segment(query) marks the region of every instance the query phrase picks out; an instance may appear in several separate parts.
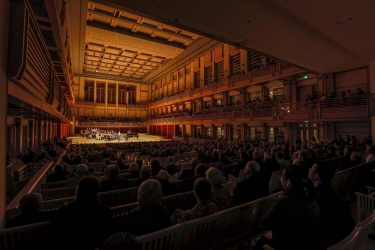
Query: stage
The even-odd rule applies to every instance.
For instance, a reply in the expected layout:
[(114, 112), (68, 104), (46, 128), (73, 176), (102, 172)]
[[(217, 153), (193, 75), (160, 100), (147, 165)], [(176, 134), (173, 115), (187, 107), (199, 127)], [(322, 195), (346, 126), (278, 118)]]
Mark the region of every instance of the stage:
[[(126, 142), (124, 138), (125, 134), (121, 135), (120, 143), (135, 142), (140, 141), (138, 142), (148, 141), (146, 142), (157, 141), (168, 141), (171, 139), (166, 139), (162, 136), (145, 134), (139, 133), (139, 137), (130, 137)], [(93, 143), (98, 144), (115, 143), (119, 143), (119, 139), (112, 139), (111, 141), (105, 140), (101, 140), (89, 139), (83, 138), (78, 135), (75, 136), (71, 136), (66, 139), (71, 140), (73, 144)]]

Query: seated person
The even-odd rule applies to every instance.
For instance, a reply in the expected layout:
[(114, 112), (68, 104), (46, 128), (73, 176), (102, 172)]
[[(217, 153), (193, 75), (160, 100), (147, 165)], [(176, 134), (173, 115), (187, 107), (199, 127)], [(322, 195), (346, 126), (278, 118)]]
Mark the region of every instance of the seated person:
[(171, 226), (171, 222), (169, 216), (169, 212), (167, 208), (162, 204), (162, 193), (161, 184), (156, 180), (149, 179), (151, 180), (147, 180), (140, 185), (138, 192), (138, 199), (139, 207), (131, 211), (128, 216), (125, 226), (124, 231), (133, 233), (138, 236), (146, 234), (160, 230)]
[(22, 213), (10, 221), (6, 224), (6, 228), (16, 227), (25, 225), (47, 221), (50, 221), (54, 212), (39, 212), (42, 205), (42, 195), (39, 193), (30, 193), (23, 196), (20, 200), (18, 206), (18, 210)]
[(327, 245), (333, 245), (340, 241), (350, 234), (355, 225), (351, 212), (349, 208), (338, 194), (331, 189), (331, 181), (335, 174), (335, 169), (332, 167), (321, 162), (318, 164), (314, 164), (309, 173), (308, 177), (313, 183), (316, 189), (317, 194), (316, 198), (319, 206), (320, 215), (319, 224), (319, 232), (321, 236), (320, 239)]
[(173, 161), (172, 163), (169, 163), (166, 168), (167, 171), (169, 176), (169, 182), (174, 182), (178, 180), (177, 169), (176, 165)]
[(101, 182), (100, 188), (99, 191), (102, 192), (106, 192), (114, 190), (125, 189), (129, 187), (129, 183), (127, 179), (123, 179), (119, 178), (119, 167), (116, 165), (111, 165), (107, 167), (108, 169), (108, 179)]
[(210, 183), (204, 178), (200, 178), (195, 181), (194, 186), (194, 195), (197, 200), (197, 205), (193, 209), (186, 211), (181, 210), (177, 208), (171, 218), (172, 224), (177, 224), (196, 219), (213, 214), (218, 212), (217, 206), (213, 203), (209, 202), (212, 196)]
[(141, 185), (142, 183), (143, 182), (149, 179), (150, 179), (151, 173), (151, 167), (147, 165), (143, 166), (142, 167), (140, 173), (140, 178), (138, 178), (136, 182), (133, 185), (133, 187), (137, 187)]
[(361, 155), (357, 152), (352, 152), (350, 159), (351, 159), (351, 166), (349, 167), (354, 167), (360, 165), (362, 163), (362, 159)]
[(188, 192), (193, 190), (195, 181), (199, 178), (205, 176), (205, 172), (207, 171), (207, 168), (205, 164), (199, 163), (201, 164), (198, 164), (194, 171), (195, 176), (191, 178), (184, 179), (179, 190), (179, 193)]
[(206, 173), (206, 177), (209, 182), (211, 186), (212, 192), (212, 197), (210, 201), (211, 202), (215, 203), (219, 211), (235, 206), (234, 205), (233, 199), (229, 191), (222, 185), (225, 181), (225, 177), (223, 175), (221, 171), (215, 168), (210, 168)]
[[(97, 178), (90, 176), (83, 178), (80, 182), (78, 187), (76, 190), (76, 197), (75, 202), (60, 208), (56, 213), (55, 219), (52, 222), (53, 227), (56, 239), (54, 239), (55, 245), (53, 249), (95, 249), (100, 247), (104, 242), (114, 231), (113, 224), (113, 212), (108, 208), (98, 203), (96, 199), (98, 194), (100, 184)], [(63, 239), (70, 239), (68, 240), (61, 240)]]
[(199, 161), (195, 158), (193, 158), (190, 162), (190, 169), (183, 169), (181, 174), (179, 178), (181, 180), (194, 177), (195, 174), (194, 173), (196, 167), (199, 163)]
[(272, 239), (268, 239), (264, 237), (257, 241), (256, 249), (264, 249), (260, 246), (267, 244), (276, 249), (301, 250), (314, 250), (319, 249), (319, 234), (318, 230), (319, 212), (319, 208), (317, 202), (313, 199), (306, 198), (305, 183), (303, 178), (304, 172), (300, 165), (292, 165), (285, 168), (280, 176), (280, 180), (284, 189), (284, 195), (276, 200), (265, 216), (262, 222), (265, 229), (273, 231)]
[(261, 198), (269, 195), (270, 193), (269, 184), (261, 177), (260, 172), (260, 166), (258, 162), (254, 161), (249, 161), (246, 165), (245, 170), (244, 168), (244, 173), (247, 179), (238, 183), (237, 183), (236, 187), (233, 192), (233, 198), (235, 205), (239, 205)]
[(169, 182), (169, 176), (167, 171), (163, 170), (160, 170), (158, 174), (158, 180), (160, 183), (162, 187), (163, 196), (165, 196), (172, 195), (177, 193), (177, 189), (176, 186), (175, 186)]
[(61, 164), (57, 164), (54, 168), (54, 173), (50, 174), (47, 179), (46, 182), (49, 183), (54, 182), (65, 181), (66, 179), (66, 175), (63, 174), (63, 170), (64, 170), (62, 165)]
[(82, 178), (84, 178), (87, 172), (87, 166), (83, 164), (79, 164), (77, 167), (75, 175), (75, 177), (70, 178), (65, 181), (65, 186), (67, 187), (78, 186), (78, 185)]
[(139, 167), (137, 163), (133, 162), (134, 163), (131, 163), (129, 167), (130, 171), (130, 174), (127, 175), (123, 178), (128, 179), (132, 179), (139, 178), (140, 174), (139, 169)]

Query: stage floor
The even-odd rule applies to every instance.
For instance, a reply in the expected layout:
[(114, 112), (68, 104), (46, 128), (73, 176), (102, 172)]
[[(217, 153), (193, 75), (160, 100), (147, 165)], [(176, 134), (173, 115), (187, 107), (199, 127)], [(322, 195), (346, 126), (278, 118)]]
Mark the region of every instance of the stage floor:
[[(121, 135), (121, 137), (120, 143), (143, 141), (167, 141), (171, 139), (165, 139), (164, 137), (156, 135), (152, 135), (139, 133), (139, 135), (138, 139), (135, 137), (127, 138), (129, 139), (125, 142), (124, 135)], [(110, 141), (106, 140), (102, 140), (88, 139), (77, 136), (71, 136), (66, 139), (71, 140), (73, 144), (93, 143), (98, 144), (105, 144), (109, 142), (112, 143), (118, 143), (119, 141), (118, 139), (114, 139)]]

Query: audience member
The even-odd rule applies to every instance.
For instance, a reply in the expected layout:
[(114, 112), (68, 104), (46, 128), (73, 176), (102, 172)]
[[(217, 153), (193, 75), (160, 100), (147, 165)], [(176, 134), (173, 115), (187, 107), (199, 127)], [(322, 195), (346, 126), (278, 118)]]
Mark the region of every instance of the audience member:
[(128, 179), (132, 179), (139, 178), (140, 176), (139, 168), (138, 164), (133, 162), (134, 163), (131, 163), (129, 167), (130, 171), (130, 174), (127, 175), (123, 178)]
[(87, 166), (83, 164), (81, 164), (77, 166), (75, 177), (70, 178), (65, 181), (65, 186), (67, 187), (78, 186), (78, 185), (82, 178), (84, 178), (86, 174), (87, 170)]
[(128, 216), (127, 220), (125, 224), (125, 231), (133, 233), (138, 236), (146, 234), (160, 230), (171, 226), (171, 222), (169, 216), (169, 212), (167, 208), (162, 205), (162, 188), (160, 182), (151, 179), (149, 180), (145, 180), (140, 186), (138, 192), (138, 199), (139, 207), (131, 211)]
[(125, 179), (119, 178), (119, 167), (116, 165), (111, 165), (107, 167), (108, 169), (108, 179), (101, 182), (101, 185), (99, 191), (102, 192), (107, 192), (109, 191), (121, 189), (125, 189), (129, 187), (129, 183), (127, 179)]
[(149, 179), (150, 179), (151, 173), (151, 167), (147, 165), (143, 166), (142, 166), (140, 173), (140, 177), (137, 180), (133, 185), (133, 187), (137, 187), (139, 186), (145, 181)]
[(21, 214), (16, 217), (10, 221), (6, 224), (6, 228), (16, 227), (40, 222), (49, 221), (51, 220), (54, 212), (41, 212), (39, 211), (42, 204), (42, 197), (40, 193), (30, 193), (23, 196), (19, 201), (18, 206), (18, 210)]
[(209, 182), (211, 186), (212, 192), (212, 197), (210, 201), (216, 204), (217, 207), (219, 211), (235, 206), (234, 205), (233, 199), (229, 191), (222, 185), (225, 181), (225, 177), (223, 175), (221, 171), (215, 168), (210, 168), (206, 173), (206, 177)]
[(306, 195), (304, 178), (303, 180), (304, 170), (299, 165), (292, 165), (285, 168), (280, 176), (280, 180), (284, 189), (284, 195), (276, 200), (264, 218), (262, 222), (265, 229), (273, 231), (272, 239), (268, 239), (263, 236), (257, 243), (256, 249), (264, 249), (259, 247), (266, 243), (275, 249), (302, 250), (300, 249), (313, 250), (318, 249), (319, 235), (318, 230), (319, 208), (316, 201), (308, 199)]
[(259, 163), (255, 161), (251, 161), (246, 164), (244, 171), (245, 176), (246, 175), (247, 179), (238, 183), (237, 183), (236, 187), (233, 192), (233, 198), (235, 205), (239, 205), (261, 198), (270, 194), (269, 184), (261, 176), (260, 171), (261, 171)]
[(48, 183), (55, 182), (64, 181), (66, 180), (66, 176), (63, 173), (63, 166), (61, 164), (57, 164), (54, 168), (54, 173), (50, 174), (47, 179), (46, 182)]
[(199, 163), (195, 169), (194, 171), (195, 175), (194, 177), (185, 179), (182, 182), (181, 186), (179, 190), (180, 193), (192, 191), (194, 186), (195, 181), (199, 178), (205, 176), (205, 172), (207, 171), (207, 168), (205, 164)]
[(317, 200), (319, 207), (320, 214), (319, 225), (319, 232), (321, 237), (319, 237), (324, 243), (326, 245), (332, 245), (345, 238), (352, 230), (355, 225), (355, 223), (353, 219), (349, 208), (338, 194), (331, 189), (331, 181), (335, 174), (335, 169), (332, 167), (323, 163), (314, 164), (309, 173), (308, 178), (315, 184), (317, 195)]
[[(197, 200), (197, 205), (193, 209), (186, 211), (181, 210), (177, 208), (171, 218), (172, 224), (176, 224), (196, 219), (213, 214), (214, 213), (219, 212), (215, 204), (208, 201), (212, 198), (210, 183), (204, 178), (200, 178), (195, 181), (194, 186), (194, 195)], [(200, 166), (198, 164), (197, 168)]]
[(169, 175), (167, 171), (163, 170), (160, 170), (158, 174), (158, 181), (160, 182), (162, 189), (163, 196), (167, 196), (172, 195), (177, 193), (177, 189), (175, 185), (174, 185), (169, 182)]
[(76, 199), (74, 203), (60, 208), (57, 212), (54, 220), (52, 221), (55, 235), (56, 236), (54, 249), (95, 249), (100, 247), (104, 242), (113, 232), (113, 212), (108, 208), (102, 205), (98, 204), (96, 198), (98, 194), (100, 184), (97, 178), (89, 176), (83, 178), (80, 182), (78, 187), (76, 190)]

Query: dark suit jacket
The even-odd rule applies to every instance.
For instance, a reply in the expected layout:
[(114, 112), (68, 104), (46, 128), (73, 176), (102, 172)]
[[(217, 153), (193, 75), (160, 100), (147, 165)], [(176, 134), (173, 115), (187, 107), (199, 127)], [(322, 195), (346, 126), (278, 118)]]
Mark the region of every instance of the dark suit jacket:
[(233, 192), (233, 198), (234, 202), (236, 205), (240, 205), (269, 195), (270, 194), (269, 185), (262, 177), (258, 176), (251, 176), (246, 179), (246, 180), (239, 182)]
[(124, 189), (129, 188), (129, 183), (127, 179), (121, 179), (117, 177), (115, 178), (110, 178), (101, 182), (99, 191), (101, 192), (105, 192), (115, 190)]
[(66, 180), (66, 176), (62, 174), (56, 173), (52, 173), (54, 174), (50, 174), (47, 179), (46, 181), (47, 183), (54, 182), (64, 181)]
[(275, 160), (271, 159), (267, 160), (261, 164), (261, 175), (268, 184), (269, 182), (273, 171), (274, 172), (280, 170), (280, 166)]
[(179, 179), (180, 180), (186, 179), (189, 178), (193, 178), (195, 174), (194, 173), (194, 169), (186, 169), (188, 170), (183, 170), (183, 171), (180, 176)]
[(193, 190), (195, 181), (200, 177), (198, 176), (194, 176), (194, 177), (186, 179), (184, 179), (182, 183), (180, 188), (179, 193), (188, 192)]
[(52, 221), (53, 216), (55, 213), (55, 211), (50, 211), (52, 212), (39, 212), (27, 214), (21, 214), (16, 217), (7, 223), (6, 224), (6, 228), (16, 227), (30, 224), (42, 222), (47, 221)]
[(346, 237), (353, 229), (355, 225), (351, 212), (349, 208), (344, 202), (340, 196), (332, 190), (329, 186), (325, 186), (321, 185), (316, 188), (317, 192), (317, 201), (319, 206), (320, 214), (320, 226), (319, 231), (321, 235), (321, 239), (326, 243), (332, 245), (336, 243)]
[(113, 212), (108, 208), (99, 204), (95, 199), (90, 201), (77, 201), (61, 208), (56, 213), (55, 220), (53, 220), (53, 227), (56, 237), (55, 243), (57, 242), (53, 249), (91, 249), (99, 248), (104, 242), (114, 231), (113, 224)]
[(131, 211), (128, 216), (125, 226), (124, 231), (133, 233), (139, 236), (160, 230), (171, 226), (170, 215), (168, 209), (163, 205), (161, 206), (139, 207)]
[(139, 176), (139, 172), (131, 172), (131, 173), (125, 176), (124, 179), (132, 179), (139, 178), (140, 174)]
[(151, 178), (138, 178), (136, 182), (131, 186), (136, 187), (138, 187), (145, 181)]
[(163, 180), (159, 179), (157, 180), (161, 183), (163, 195), (164, 196), (172, 195), (177, 193), (177, 189), (175, 185), (171, 184), (168, 180)]
[(304, 189), (291, 189), (284, 192), (284, 196), (276, 200), (264, 218), (262, 223), (266, 230), (273, 230), (272, 242), (271, 246), (275, 249), (302, 250), (300, 249), (312, 250), (321, 249), (317, 246), (319, 243), (318, 225), (319, 221), (319, 209), (316, 201), (308, 201), (306, 198)]
[(338, 157), (336, 153), (332, 152), (330, 154), (329, 152), (326, 156), (326, 159), (330, 159), (333, 158)]

